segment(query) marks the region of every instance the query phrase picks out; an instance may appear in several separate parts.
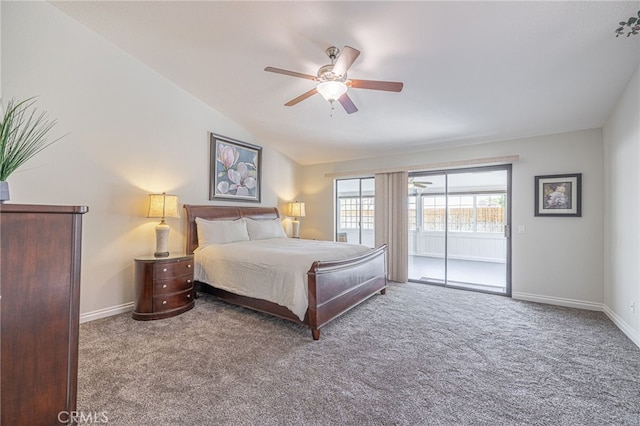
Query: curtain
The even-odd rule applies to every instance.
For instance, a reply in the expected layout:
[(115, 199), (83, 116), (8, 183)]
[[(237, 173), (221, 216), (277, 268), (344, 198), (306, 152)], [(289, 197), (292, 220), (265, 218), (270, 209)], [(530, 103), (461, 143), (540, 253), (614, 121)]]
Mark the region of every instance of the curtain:
[(388, 280), (402, 282), (408, 281), (408, 213), (407, 206), (408, 184), (408, 174), (406, 171), (383, 173), (375, 173), (375, 245), (388, 244), (387, 261)]

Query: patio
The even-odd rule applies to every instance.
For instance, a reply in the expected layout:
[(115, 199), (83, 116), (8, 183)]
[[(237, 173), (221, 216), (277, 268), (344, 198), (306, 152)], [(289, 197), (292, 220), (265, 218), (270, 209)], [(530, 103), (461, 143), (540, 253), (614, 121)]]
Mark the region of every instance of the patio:
[[(493, 292), (502, 294), (506, 294), (506, 263), (469, 260), (449, 259), (446, 266), (448, 286)], [(445, 259), (436, 257), (409, 255), (409, 280), (416, 281), (444, 284), (445, 276)]]

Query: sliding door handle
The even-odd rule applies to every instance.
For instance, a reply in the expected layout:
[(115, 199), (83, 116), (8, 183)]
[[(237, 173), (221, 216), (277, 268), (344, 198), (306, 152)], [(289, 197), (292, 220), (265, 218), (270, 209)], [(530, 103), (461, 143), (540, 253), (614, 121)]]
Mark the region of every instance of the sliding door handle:
[(504, 225), (504, 237), (506, 238), (510, 238), (511, 236), (511, 225)]

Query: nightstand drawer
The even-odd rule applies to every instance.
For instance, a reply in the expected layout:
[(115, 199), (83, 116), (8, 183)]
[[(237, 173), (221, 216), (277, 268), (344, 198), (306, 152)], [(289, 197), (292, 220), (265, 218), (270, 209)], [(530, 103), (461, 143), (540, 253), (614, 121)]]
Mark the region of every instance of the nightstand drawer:
[(188, 274), (173, 278), (163, 280), (159, 280), (154, 283), (154, 295), (158, 295), (165, 294), (174, 293), (186, 290), (192, 288), (193, 284), (193, 274)]
[(174, 262), (170, 262), (160, 263), (154, 265), (154, 275), (155, 279), (161, 279), (179, 276), (193, 273), (193, 259), (185, 259), (178, 261)]
[(183, 307), (193, 301), (194, 296), (192, 288), (183, 292), (168, 295), (156, 296), (153, 297), (153, 312), (161, 312)]

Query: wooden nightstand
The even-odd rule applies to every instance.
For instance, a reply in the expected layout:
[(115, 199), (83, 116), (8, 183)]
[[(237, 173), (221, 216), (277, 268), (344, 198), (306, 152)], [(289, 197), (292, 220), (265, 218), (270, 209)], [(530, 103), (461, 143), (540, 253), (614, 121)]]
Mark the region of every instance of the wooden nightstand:
[(143, 256), (135, 259), (135, 303), (132, 317), (137, 320), (151, 320), (167, 318), (178, 315), (193, 308), (195, 295), (193, 280), (193, 255), (178, 255), (172, 254), (168, 257), (158, 258), (151, 256)]

